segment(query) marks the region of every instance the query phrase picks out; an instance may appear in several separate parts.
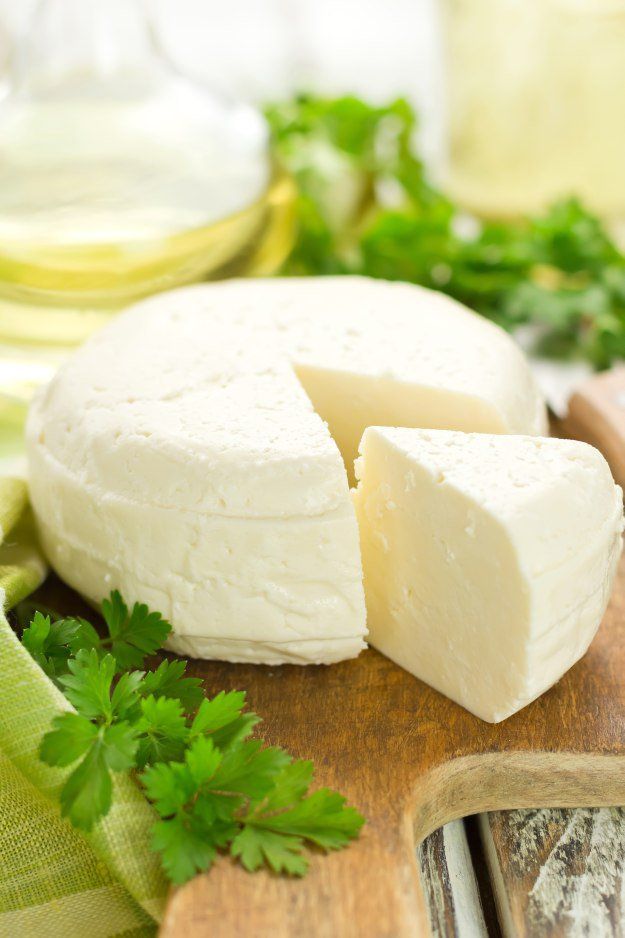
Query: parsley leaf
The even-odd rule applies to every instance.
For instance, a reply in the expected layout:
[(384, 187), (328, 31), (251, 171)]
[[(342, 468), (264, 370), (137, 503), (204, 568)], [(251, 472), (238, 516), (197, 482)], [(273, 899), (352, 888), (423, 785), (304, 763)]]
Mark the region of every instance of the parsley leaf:
[(43, 737), (39, 750), (40, 758), (48, 765), (65, 766), (70, 765), (87, 752), (98, 733), (98, 727), (85, 717), (74, 713), (66, 713), (56, 717), (53, 721), (53, 729)]
[(25, 647), (62, 689), (76, 711), (59, 714), (41, 741), (39, 755), (44, 763), (69, 770), (60, 793), (61, 811), (79, 829), (90, 830), (111, 808), (115, 773), (141, 770), (138, 779), (160, 818), (154, 826), (152, 845), (160, 853), (164, 870), (175, 884), (211, 867), (217, 853), (229, 850), (249, 871), (266, 864), (273, 871), (300, 876), (308, 866), (303, 852), (307, 842), (335, 850), (357, 834), (363, 819), (336, 793), (324, 789), (308, 796), (313, 773), (312, 763), (293, 759), (283, 750), (249, 737), (261, 718), (245, 709), (245, 692), (221, 692), (211, 699), (203, 699), (200, 680), (185, 677), (186, 662), (163, 660), (154, 671), (133, 670), (166, 639), (170, 627), (159, 615), (136, 603), (131, 613), (117, 592), (102, 606), (109, 633), (103, 638), (88, 621), (78, 618), (55, 619), (37, 611), (21, 637)]
[(183, 755), (188, 732), (185, 716), (180, 701), (166, 697), (155, 697), (151, 695), (141, 700), (141, 716), (136, 724), (141, 737), (137, 761), (137, 765), (141, 768), (150, 763), (176, 761)]
[(243, 795), (252, 799), (259, 799), (265, 796), (273, 787), (275, 775), (291, 760), (288, 754), (276, 747), (263, 747), (262, 740), (252, 740), (235, 744), (227, 749), (215, 774), (208, 784), (211, 789)]
[[(141, 777), (148, 797), (154, 804), (162, 819), (155, 829), (154, 844), (161, 854), (165, 870), (178, 883), (198, 871), (201, 857), (196, 851), (196, 838), (201, 833), (205, 843), (218, 851), (230, 842), (230, 852), (251, 872), (266, 863), (272, 870), (299, 876), (304, 874), (308, 864), (303, 852), (306, 841), (327, 850), (343, 847), (359, 833), (364, 819), (337, 793), (324, 788), (307, 796), (312, 777), (312, 763), (302, 760), (294, 761), (283, 751), (274, 747), (264, 747), (261, 741), (236, 742), (223, 753), (209, 736), (198, 736), (187, 749), (183, 763), (157, 764), (147, 769)], [(187, 847), (190, 855), (185, 861), (183, 854)]]
[(161, 855), (164, 869), (173, 882), (180, 884), (196, 873), (210, 867), (218, 849), (226, 845), (238, 830), (232, 819), (240, 798), (231, 799), (226, 792), (213, 793), (208, 786), (214, 783), (223, 757), (210, 738), (199, 736), (186, 752), (184, 763), (157, 764), (147, 769), (141, 777), (147, 794), (162, 818), (154, 827), (153, 846)]
[(184, 660), (165, 660), (161, 662), (156, 670), (146, 673), (142, 685), (142, 694), (147, 695), (162, 696), (179, 700), (186, 712), (193, 713), (204, 699), (200, 678), (184, 677), (187, 665)]
[(111, 806), (112, 794), (112, 782), (110, 773), (107, 767), (101, 740), (98, 736), (89, 748), (84, 758), (69, 776), (61, 792), (61, 810), (62, 816), (68, 817), (74, 826), (87, 831), (91, 830), (97, 819), (107, 813)]
[(113, 591), (108, 599), (103, 601), (101, 611), (109, 632), (111, 652), (120, 670), (142, 666), (145, 657), (154, 654), (164, 643), (171, 630), (170, 624), (157, 612), (150, 612), (145, 604), (135, 603), (130, 613), (118, 591)]
[(191, 725), (190, 732), (191, 741), (200, 734), (210, 734), (215, 745), (224, 750), (245, 739), (250, 735), (254, 728), (262, 720), (255, 714), (250, 712), (246, 713), (241, 712), (245, 702), (245, 693), (236, 691), (226, 693), (222, 691), (215, 698), (203, 701)]
[[(108, 633), (102, 637), (91, 623), (80, 617), (73, 617), (61, 620), (54, 624), (62, 631), (60, 640), (66, 647), (63, 652), (66, 659), (71, 654), (77, 655), (81, 651), (96, 651), (100, 657), (110, 653), (115, 660), (118, 672), (134, 667), (142, 667), (145, 657), (155, 653), (163, 644), (171, 630), (170, 624), (158, 613), (151, 613), (145, 604), (135, 603), (130, 612), (118, 591), (113, 591), (108, 599), (103, 600), (101, 611)], [(176, 678), (180, 678), (186, 665), (182, 664), (182, 668), (175, 668), (169, 675), (164, 672), (151, 680), (169, 683), (171, 690)], [(188, 683), (182, 686), (184, 692), (199, 703), (199, 698), (192, 688), (196, 686), (194, 679), (187, 679)]]
[(265, 862), (275, 873), (286, 873), (296, 876), (302, 876), (307, 872), (308, 862), (302, 853), (303, 840), (299, 837), (294, 837), (246, 825), (233, 840), (231, 846), (231, 855), (240, 859), (242, 864), (248, 871), (253, 872), (259, 869)]
[(53, 678), (67, 671), (67, 662), (71, 653), (69, 646), (79, 627), (74, 620), (61, 619), (53, 622), (49, 615), (44, 616), (41, 612), (35, 612), (29, 626), (23, 631), (22, 642), (34, 659), (49, 677)]
[(234, 722), (239, 718), (245, 703), (245, 693), (235, 691), (227, 693), (223, 691), (211, 699), (204, 699), (191, 725), (191, 736), (194, 737), (200, 734), (205, 734), (221, 729)]
[(124, 771), (133, 767), (137, 748), (137, 732), (130, 724), (122, 722), (109, 726), (98, 727), (84, 717), (77, 714), (68, 713), (55, 718), (52, 730), (43, 737), (40, 749), (40, 759), (50, 765), (65, 766), (71, 764), (82, 756), (81, 761), (68, 777), (61, 791), (61, 808), (63, 816), (67, 816), (77, 828), (89, 830), (111, 807), (112, 784), (111, 771)]
[(186, 802), (191, 800), (196, 790), (195, 781), (186, 763), (159, 763), (150, 767), (142, 774), (141, 779), (149, 799), (153, 802), (158, 813), (163, 817), (168, 817), (175, 814), (183, 809)]
[(193, 783), (197, 787), (205, 785), (215, 778), (223, 759), (223, 754), (214, 744), (211, 738), (200, 737), (192, 743), (185, 756), (185, 762), (188, 770), (188, 774)]
[(414, 282), (447, 293), (511, 331), (526, 325), (535, 351), (554, 357), (584, 358), (601, 368), (625, 356), (625, 256), (600, 222), (575, 197), (557, 203), (539, 217), (497, 222), (470, 219), (442, 193), (431, 186), (414, 144), (416, 116), (405, 99), (379, 106), (351, 97), (327, 98), (304, 95), (266, 108), (276, 154), (297, 182), (298, 238), (283, 273), (301, 275), (354, 274)]
[(263, 801), (252, 809), (243, 820), (244, 826), (231, 843), (232, 856), (239, 857), (245, 868), (251, 871), (258, 869), (265, 861), (274, 872), (301, 876), (307, 871), (308, 863), (302, 852), (305, 840), (327, 851), (342, 848), (359, 833), (365, 820), (355, 809), (345, 806), (345, 798), (330, 789), (321, 789), (306, 797), (313, 773), (312, 763), (299, 759), (286, 765), (274, 780), (274, 787)]
[(61, 677), (60, 682), (66, 696), (78, 712), (91, 719), (110, 718), (113, 712), (111, 697), (111, 686), (116, 670), (116, 661), (110, 654), (100, 659), (95, 649), (88, 651), (82, 648), (74, 658), (67, 661), (70, 673)]
[(75, 631), (70, 643), (71, 653), (76, 654), (81, 650), (89, 651), (94, 649), (99, 653), (104, 654), (103, 641), (93, 625), (83, 618), (78, 617), (65, 620), (75, 626)]
[(182, 813), (170, 819), (158, 821), (154, 828), (152, 840), (153, 849), (161, 855), (163, 867), (170, 880), (177, 885), (181, 885), (198, 873), (209, 869), (216, 855), (217, 850), (201, 819), (195, 816)]
[(111, 713), (118, 719), (132, 719), (138, 717), (140, 704), (139, 696), (142, 691), (145, 678), (143, 671), (125, 672), (120, 676), (111, 695)]
[(262, 722), (260, 717), (256, 714), (252, 712), (242, 713), (240, 717), (220, 729), (216, 730), (211, 734), (211, 738), (216, 746), (223, 750), (225, 750), (237, 743), (249, 737), (253, 731), (256, 725)]
[(58, 678), (67, 696), (78, 712), (61, 715), (54, 719), (52, 729), (43, 737), (40, 749), (40, 758), (49, 765), (68, 766), (82, 756), (78, 765), (67, 778), (61, 792), (61, 811), (77, 827), (88, 830), (110, 809), (112, 786), (111, 772), (127, 771), (135, 766), (142, 728), (139, 722), (129, 722), (139, 707), (138, 689), (143, 678), (142, 671), (122, 674), (113, 689), (116, 663), (110, 654), (100, 658), (96, 649), (87, 650), (82, 648), (75, 657), (68, 660), (69, 673)]
[(326, 850), (341, 849), (359, 831), (364, 821), (361, 815), (353, 808), (345, 806), (345, 798), (336, 792), (329, 789), (321, 789), (306, 797), (299, 800), (286, 810), (275, 813), (262, 809), (251, 813), (246, 819), (246, 824), (280, 833), (301, 837)]
[(302, 760), (295, 760), (284, 766), (280, 774), (276, 776), (273, 789), (269, 793), (262, 806), (264, 813), (272, 812), (289, 806), (304, 797), (313, 779), (314, 767), (312, 761)]

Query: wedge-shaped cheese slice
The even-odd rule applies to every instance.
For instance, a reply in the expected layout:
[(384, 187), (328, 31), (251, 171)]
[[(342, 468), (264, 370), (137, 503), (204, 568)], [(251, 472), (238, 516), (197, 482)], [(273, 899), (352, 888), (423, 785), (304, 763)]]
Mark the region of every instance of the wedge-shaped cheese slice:
[(584, 654), (604, 614), (621, 547), (622, 495), (599, 451), (575, 441), (404, 429), (369, 428), (362, 441), (362, 455), (357, 464), (358, 487), (354, 495), (361, 535), (370, 642), (388, 657), (486, 721), (497, 722), (519, 710), (551, 686)]
[(248, 661), (328, 662), (355, 655), (364, 646), (365, 612), (357, 527), (346, 474), (365, 426), (374, 422), (508, 432), (541, 433), (546, 412), (521, 353), (502, 331), (441, 295), (413, 286), (347, 278), (244, 281), (194, 287), (149, 299), (118, 318), (76, 353), (32, 406), (27, 429), (31, 493), (46, 552), (62, 578), (97, 602), (116, 586), (129, 601), (142, 599), (171, 619), (175, 632), (170, 647), (184, 654)]

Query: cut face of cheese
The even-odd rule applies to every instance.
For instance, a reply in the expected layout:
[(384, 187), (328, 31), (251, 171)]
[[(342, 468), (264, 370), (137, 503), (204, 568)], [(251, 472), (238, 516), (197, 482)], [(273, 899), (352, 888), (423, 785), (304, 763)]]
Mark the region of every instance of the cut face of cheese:
[(189, 288), (149, 299), (120, 316), (76, 353), (32, 404), (27, 427), (31, 496), (48, 558), (62, 578), (96, 603), (117, 587), (129, 602), (139, 598), (161, 611), (173, 623), (172, 649), (186, 654), (238, 661), (328, 662), (355, 655), (364, 645), (365, 613), (357, 527), (345, 466), (351, 466), (362, 431), (373, 422), (487, 431), (542, 433), (546, 411), (521, 353), (501, 330), (441, 295), (417, 287), (356, 278), (231, 281)]
[(595, 634), (606, 607), (621, 548), (622, 494), (599, 451), (575, 441), (370, 427), (364, 435), (357, 470), (359, 481), (354, 497), (359, 522), (371, 643), (388, 657), (484, 720), (498, 722), (525, 706), (557, 681), (584, 653)]

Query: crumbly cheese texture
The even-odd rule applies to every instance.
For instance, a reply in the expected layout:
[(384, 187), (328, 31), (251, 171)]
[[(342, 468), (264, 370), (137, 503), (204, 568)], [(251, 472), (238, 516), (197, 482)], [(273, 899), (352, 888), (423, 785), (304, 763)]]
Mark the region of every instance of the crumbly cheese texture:
[(31, 496), (48, 557), (60, 576), (96, 603), (115, 587), (130, 601), (138, 598), (163, 612), (173, 624), (172, 649), (187, 655), (259, 662), (329, 662), (356, 655), (364, 645), (365, 611), (357, 528), (345, 467), (352, 465), (363, 430), (372, 422), (481, 431), (541, 433), (545, 426), (545, 409), (521, 352), (502, 331), (446, 297), (415, 286), (352, 278), (237, 281), (192, 287), (151, 298), (120, 316), (78, 351), (32, 404), (27, 427)]
[(586, 651), (605, 612), (621, 549), (623, 518), (622, 490), (614, 483), (607, 463), (596, 449), (576, 441), (371, 427), (364, 435), (357, 470), (359, 481), (354, 497), (359, 522), (371, 643), (393, 660), (485, 721), (499, 722), (522, 708), (555, 683)]

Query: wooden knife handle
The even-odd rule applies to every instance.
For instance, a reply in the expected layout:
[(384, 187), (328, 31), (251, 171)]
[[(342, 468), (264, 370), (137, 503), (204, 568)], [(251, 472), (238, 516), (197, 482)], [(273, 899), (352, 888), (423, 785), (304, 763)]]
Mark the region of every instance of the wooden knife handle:
[(602, 452), (609, 464), (615, 479), (621, 486), (625, 488), (625, 366), (619, 366), (601, 373), (587, 381), (570, 398), (568, 415), (562, 422), (560, 432), (570, 437), (593, 444)]

